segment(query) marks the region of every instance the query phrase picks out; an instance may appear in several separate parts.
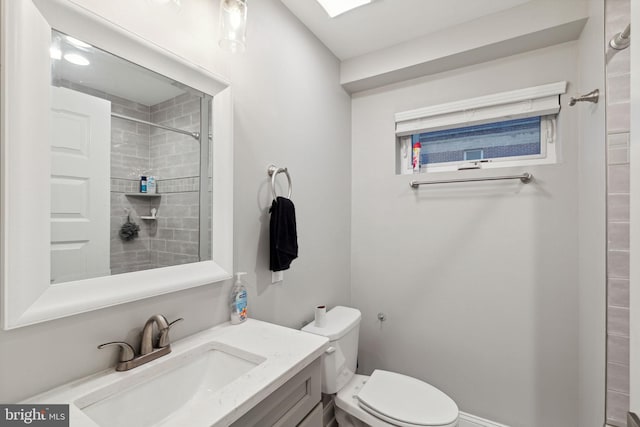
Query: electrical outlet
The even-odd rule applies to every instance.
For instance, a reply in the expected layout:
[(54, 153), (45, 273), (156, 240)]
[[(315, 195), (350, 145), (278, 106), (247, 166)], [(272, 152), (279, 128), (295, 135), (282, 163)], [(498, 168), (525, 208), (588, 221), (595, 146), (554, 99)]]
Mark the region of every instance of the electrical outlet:
[(284, 272), (282, 271), (278, 271), (276, 272), (272, 272), (272, 284), (278, 283), (283, 281), (284, 279)]

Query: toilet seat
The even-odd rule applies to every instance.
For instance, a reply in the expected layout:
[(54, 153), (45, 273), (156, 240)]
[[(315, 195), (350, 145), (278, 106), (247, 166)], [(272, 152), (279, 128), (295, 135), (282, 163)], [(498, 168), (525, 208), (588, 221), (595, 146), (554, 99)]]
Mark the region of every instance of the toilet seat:
[(438, 389), (426, 383), (411, 377), (387, 371), (375, 370), (371, 377), (356, 375), (354, 379), (336, 395), (336, 406), (346, 412), (372, 426), (427, 427), (454, 427), (458, 425), (458, 408), (454, 401)]

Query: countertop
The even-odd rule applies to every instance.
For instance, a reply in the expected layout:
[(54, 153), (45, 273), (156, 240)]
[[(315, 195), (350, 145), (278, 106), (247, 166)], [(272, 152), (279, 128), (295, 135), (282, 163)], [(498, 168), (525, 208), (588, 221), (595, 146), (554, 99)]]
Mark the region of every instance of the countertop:
[[(105, 396), (161, 375), (163, 364), (172, 361), (171, 365), (179, 364), (180, 358), (193, 349), (213, 342), (222, 347), (228, 347), (257, 356), (263, 361), (253, 368), (216, 392), (215, 398), (204, 401), (189, 402), (188, 423), (190, 427), (203, 426), (227, 426), (239, 418), (285, 383), (322, 354), (328, 345), (328, 338), (252, 319), (238, 325), (222, 324), (172, 343), (172, 353), (127, 372), (117, 372), (112, 368), (56, 388), (32, 397), (21, 403), (46, 404), (69, 403), (71, 427), (94, 427), (98, 425), (79, 409), (85, 405), (78, 403), (89, 395), (99, 393), (106, 388)], [(184, 425), (185, 417), (182, 410), (176, 417), (171, 417), (158, 425)]]

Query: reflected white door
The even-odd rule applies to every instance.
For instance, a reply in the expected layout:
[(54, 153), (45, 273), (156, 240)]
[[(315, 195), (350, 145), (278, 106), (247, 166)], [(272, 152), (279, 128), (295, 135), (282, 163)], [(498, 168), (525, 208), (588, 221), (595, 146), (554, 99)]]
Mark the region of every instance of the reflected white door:
[(109, 101), (64, 88), (52, 87), (51, 190), (51, 284), (101, 276), (110, 275), (110, 146), (111, 106)]

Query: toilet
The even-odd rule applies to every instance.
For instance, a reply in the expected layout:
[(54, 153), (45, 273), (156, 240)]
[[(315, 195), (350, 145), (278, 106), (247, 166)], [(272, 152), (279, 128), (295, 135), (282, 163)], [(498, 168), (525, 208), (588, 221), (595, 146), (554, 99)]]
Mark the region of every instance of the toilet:
[(314, 321), (302, 328), (303, 331), (327, 337), (330, 341), (330, 345), (322, 357), (322, 393), (334, 395), (336, 419), (340, 427), (362, 427), (366, 426), (379, 427), (457, 427), (459, 411), (455, 402), (443, 392), (427, 383), (409, 376), (382, 370), (376, 370), (369, 376), (355, 374), (357, 357), (359, 330), (361, 315), (359, 310), (347, 307), (337, 306), (326, 313), (326, 321), (323, 327), (317, 327)]

